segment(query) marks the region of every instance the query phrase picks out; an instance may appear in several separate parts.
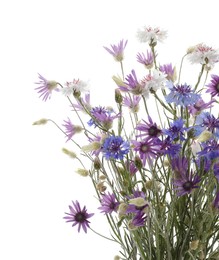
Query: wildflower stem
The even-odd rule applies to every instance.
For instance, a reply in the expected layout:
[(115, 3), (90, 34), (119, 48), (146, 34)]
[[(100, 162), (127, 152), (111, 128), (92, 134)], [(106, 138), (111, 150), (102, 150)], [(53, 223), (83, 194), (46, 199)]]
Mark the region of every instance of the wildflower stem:
[(201, 71), (199, 74), (197, 83), (196, 84), (194, 88), (196, 90), (199, 84), (204, 71), (205, 65), (206, 64), (202, 64)]
[(179, 72), (177, 86), (180, 82), (180, 80), (182, 69), (182, 67), (184, 59), (187, 55), (186, 53), (182, 58), (181, 60)]
[(97, 232), (90, 227), (90, 231), (91, 230), (96, 234), (108, 240), (115, 242), (116, 241), (103, 235)]

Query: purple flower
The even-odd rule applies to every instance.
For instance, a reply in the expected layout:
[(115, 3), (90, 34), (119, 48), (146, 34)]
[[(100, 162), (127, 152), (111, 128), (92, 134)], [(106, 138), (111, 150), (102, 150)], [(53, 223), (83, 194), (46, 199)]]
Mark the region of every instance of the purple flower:
[(146, 225), (145, 224), (147, 217), (146, 213), (143, 211), (139, 211), (133, 218), (129, 224), (129, 226), (132, 230), (133, 229)]
[(137, 54), (137, 61), (142, 64), (146, 66), (145, 67), (148, 69), (151, 69), (153, 66), (154, 60), (152, 52), (147, 50), (147, 54), (146, 56), (143, 52), (142, 54), (140, 53)]
[(164, 134), (168, 135), (172, 140), (178, 139), (179, 138), (180, 140), (184, 140), (185, 138), (184, 139), (184, 135), (183, 131), (187, 128), (183, 128), (184, 121), (182, 121), (184, 120), (180, 118), (176, 120), (172, 123), (171, 123), (169, 128), (168, 129), (164, 129), (162, 130)]
[(202, 131), (207, 130), (211, 132), (217, 137), (219, 137), (219, 118), (215, 118), (214, 115), (213, 115), (208, 112), (204, 112), (202, 113), (196, 117), (196, 126), (194, 128), (196, 131), (198, 136)]
[(167, 80), (174, 82), (176, 78), (175, 71), (175, 69), (173, 68), (171, 63), (169, 64), (160, 65), (159, 70), (160, 68), (160, 71), (167, 75), (167, 77), (166, 75)]
[(99, 106), (100, 107), (96, 107), (92, 108), (90, 112), (93, 118), (90, 119), (88, 123), (89, 127), (90, 126), (94, 125), (95, 127), (99, 124), (108, 130), (109, 129), (113, 126), (112, 125), (114, 119), (119, 117), (120, 116), (119, 112), (118, 114), (115, 114), (113, 110), (106, 109), (105, 107)]
[(178, 178), (174, 179), (173, 180), (174, 189), (177, 191), (177, 196), (182, 196), (186, 194), (190, 194), (193, 190), (194, 189), (200, 187), (196, 185), (201, 181), (199, 180), (201, 180), (199, 176), (193, 173), (192, 171), (189, 172), (187, 172), (184, 171), (179, 173), (180, 176)]
[(43, 101), (48, 101), (46, 100), (51, 98), (52, 91), (57, 88), (57, 82), (55, 81), (49, 81), (41, 75), (38, 72), (39, 82), (35, 82), (35, 84), (39, 84), (40, 86), (34, 89), (37, 90), (39, 91), (37, 92), (41, 95), (38, 97), (42, 97)]
[(156, 142), (160, 145), (160, 150), (161, 154), (166, 155), (168, 155), (173, 158), (179, 155), (179, 153), (181, 149), (181, 145), (176, 143), (173, 143), (173, 142), (169, 136), (164, 140), (162, 142), (159, 138)]
[(194, 92), (194, 90), (192, 90), (190, 86), (185, 83), (184, 85), (176, 85), (175, 87), (171, 81), (168, 81), (167, 85), (169, 88), (171, 92), (167, 95), (165, 97), (167, 103), (172, 103), (172, 102), (178, 105), (184, 106), (193, 105), (200, 99), (200, 95)]
[(79, 126), (73, 125), (73, 124), (69, 118), (67, 119), (69, 120), (64, 120), (64, 122), (63, 126), (66, 128), (65, 133), (67, 137), (67, 141), (66, 142), (70, 140), (73, 136), (75, 134), (81, 132), (83, 128)]
[(107, 214), (107, 213), (111, 214), (113, 211), (116, 212), (119, 205), (119, 202), (117, 201), (116, 200), (115, 194), (110, 194), (108, 191), (108, 194), (103, 194), (102, 197), (101, 202), (100, 200), (101, 205), (102, 206), (97, 209), (103, 210), (100, 212), (103, 213)]
[(128, 41), (126, 40), (124, 43), (123, 40), (121, 40), (118, 45), (111, 45), (111, 49), (110, 49), (106, 47), (104, 47), (115, 59), (117, 61), (121, 62), (124, 58), (124, 50), (126, 46)]
[(208, 88), (206, 92), (211, 94), (212, 97), (217, 96), (219, 96), (219, 76), (215, 75), (211, 75), (212, 79), (211, 78), (211, 83), (210, 83), (207, 85), (206, 85)]
[(78, 201), (76, 200), (74, 203), (72, 200), (73, 206), (69, 205), (70, 213), (66, 213), (64, 214), (68, 215), (63, 218), (66, 219), (66, 222), (73, 222), (72, 227), (76, 225), (78, 225), (78, 232), (80, 232), (81, 226), (86, 234), (87, 232), (87, 228), (89, 228), (89, 223), (91, 222), (87, 220), (95, 214), (93, 213), (88, 214), (87, 211), (86, 207), (84, 206), (82, 210), (81, 207)]
[(132, 142), (134, 145), (134, 150), (138, 152), (140, 155), (140, 157), (143, 161), (144, 166), (146, 162), (147, 159), (150, 162), (148, 163), (152, 163), (152, 159), (155, 158), (160, 150), (160, 146), (154, 142), (154, 140), (150, 138), (146, 138), (141, 141), (132, 140)]
[(211, 161), (217, 158), (219, 158), (219, 144), (216, 140), (212, 139), (213, 140), (210, 140), (202, 145), (203, 147), (202, 151), (198, 152), (197, 154), (200, 156), (204, 156), (206, 159)]
[(215, 102), (215, 99), (211, 99), (209, 102), (205, 103), (201, 97), (194, 105), (188, 106), (189, 112), (194, 116), (200, 114), (202, 111), (203, 110), (210, 108), (214, 105), (211, 104)]
[(134, 95), (131, 99), (131, 96), (125, 96), (123, 99), (123, 105), (129, 108), (131, 112), (135, 112), (134, 113), (138, 112), (139, 108), (139, 103), (141, 99), (141, 96), (136, 96)]
[(185, 157), (179, 157), (181, 156), (171, 159), (171, 166), (174, 173), (174, 175), (176, 179), (180, 177), (182, 173), (184, 176), (188, 170), (189, 164), (188, 159)]
[(110, 136), (105, 139), (102, 147), (102, 151), (106, 159), (118, 159), (122, 160), (124, 156), (125, 155), (129, 152), (130, 148), (130, 146), (129, 142), (123, 140), (122, 137), (118, 136)]
[(144, 132), (139, 135), (136, 136), (138, 137), (144, 137), (142, 136), (147, 137), (153, 139), (157, 139), (158, 137), (161, 133), (162, 132), (160, 128), (158, 128), (157, 124), (153, 122), (150, 116), (148, 116), (148, 121), (147, 123), (144, 119), (143, 122), (145, 123), (140, 123), (136, 126), (136, 130), (139, 130), (140, 132)]

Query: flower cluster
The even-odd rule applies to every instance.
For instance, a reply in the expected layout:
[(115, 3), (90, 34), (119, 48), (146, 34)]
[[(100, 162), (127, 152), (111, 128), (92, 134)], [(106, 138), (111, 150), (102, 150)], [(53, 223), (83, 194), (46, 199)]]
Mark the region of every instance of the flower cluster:
[[(64, 95), (70, 103), (74, 115), (63, 122), (61, 129), (68, 141), (73, 140), (73, 150), (79, 147), (79, 154), (63, 148), (64, 153), (81, 162), (82, 168), (77, 170), (80, 175), (89, 177), (96, 193), (99, 206), (97, 210), (106, 217), (112, 232), (112, 240), (121, 245), (120, 255), (115, 259), (173, 259), (219, 259), (219, 111), (218, 107), (219, 99), (219, 75), (212, 72), (219, 61), (219, 51), (204, 44), (198, 44), (188, 48), (181, 61), (179, 73), (169, 61), (158, 66), (156, 46), (167, 38), (167, 32), (159, 28), (154, 28), (145, 26), (137, 32), (137, 39), (148, 46), (146, 53), (136, 53), (136, 66), (144, 66), (145, 72), (140, 77), (136, 68), (127, 73), (123, 71), (124, 54), (129, 42), (122, 40), (117, 44), (113, 44), (105, 49), (121, 66), (121, 76), (113, 76), (115, 96), (115, 107), (91, 105), (90, 94), (87, 82), (78, 79), (62, 84), (56, 81), (49, 81), (39, 74), (39, 85), (36, 89), (43, 100), (47, 101), (55, 90)], [(87, 213), (87, 207), (81, 207), (76, 199), (64, 218), (74, 226), (78, 224), (78, 232), (82, 229), (86, 232), (92, 230), (90, 222), (91, 217), (95, 221), (94, 213)], [(190, 75), (181, 83), (181, 74), (186, 57), (190, 65), (197, 64), (201, 67), (194, 84), (192, 84)], [(86, 144), (82, 146), (75, 138), (76, 133), (83, 133)], [(48, 119), (41, 119), (33, 124), (38, 125), (55, 121)], [(76, 114), (80, 123), (75, 125), (72, 121)], [(81, 159), (86, 160), (86, 165)]]

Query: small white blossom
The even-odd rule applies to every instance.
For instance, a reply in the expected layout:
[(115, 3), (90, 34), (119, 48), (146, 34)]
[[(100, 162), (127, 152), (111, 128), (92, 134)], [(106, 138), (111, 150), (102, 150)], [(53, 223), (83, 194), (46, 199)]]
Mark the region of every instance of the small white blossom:
[(75, 79), (71, 82), (66, 82), (66, 87), (62, 88), (61, 91), (63, 95), (68, 96), (72, 95), (75, 92), (85, 92), (89, 91), (88, 84), (87, 82), (77, 79), (79, 80), (76, 80)]
[(138, 30), (137, 34), (137, 38), (138, 38), (140, 42), (148, 42), (152, 44), (153, 42), (153, 44), (157, 43), (157, 41), (161, 42), (165, 39), (167, 38), (167, 31), (162, 30), (158, 27), (153, 28), (151, 27), (144, 26), (142, 30)]

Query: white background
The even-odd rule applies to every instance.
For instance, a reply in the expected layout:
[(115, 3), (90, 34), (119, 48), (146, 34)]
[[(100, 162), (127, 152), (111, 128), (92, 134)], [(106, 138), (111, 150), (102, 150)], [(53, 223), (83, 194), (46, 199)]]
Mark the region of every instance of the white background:
[[(20, 259), (24, 260), (77, 259), (83, 259), (111, 260), (118, 252), (118, 246), (97, 236), (90, 231), (86, 235), (82, 233), (78, 234), (76, 229), (65, 223), (63, 219), (64, 214), (72, 200), (78, 199), (83, 205), (87, 205), (88, 211), (97, 213), (91, 220), (93, 229), (107, 236), (108, 228), (101, 214), (97, 211), (94, 197), (95, 193), (88, 178), (83, 178), (75, 174), (76, 164), (61, 153), (61, 148), (66, 145), (64, 136), (51, 124), (44, 126), (32, 126), (32, 122), (43, 117), (54, 119), (59, 123), (66, 118), (69, 108), (64, 98), (54, 94), (52, 99), (46, 103), (41, 101), (34, 89), (38, 71), (47, 78), (56, 80), (64, 83), (78, 77), (85, 80), (90, 80), (92, 104), (112, 105), (114, 86), (110, 76), (119, 72), (119, 66), (102, 47), (117, 43), (122, 39), (129, 39), (125, 54), (125, 70), (127, 75), (133, 67), (137, 70), (142, 67), (136, 62), (135, 57), (138, 51), (146, 51), (147, 46), (139, 43), (135, 37), (137, 29), (145, 25), (158, 26), (168, 31), (168, 39), (158, 46), (159, 58), (163, 63), (172, 62), (177, 65), (189, 46), (203, 42), (215, 48), (219, 48), (218, 31), (218, 9), (216, 0), (204, 1), (179, 1), (113, 0), (109, 1), (99, 0), (74, 0), (70, 1), (64, 0), (25, 0), (3, 0), (0, 4), (0, 78), (1, 90), (0, 95), (1, 153), (0, 176), (0, 259), (5, 260)], [(188, 73), (192, 80), (194, 70), (191, 66)], [(218, 65), (214, 70), (218, 72)], [(186, 83), (191, 83), (185, 78)]]

